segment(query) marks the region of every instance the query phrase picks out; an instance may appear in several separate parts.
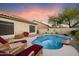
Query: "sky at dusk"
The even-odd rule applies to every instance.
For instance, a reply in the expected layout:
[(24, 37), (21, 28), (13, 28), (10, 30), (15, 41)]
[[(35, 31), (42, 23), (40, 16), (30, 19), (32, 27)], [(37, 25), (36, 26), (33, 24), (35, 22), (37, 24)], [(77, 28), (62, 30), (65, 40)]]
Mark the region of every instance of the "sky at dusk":
[(65, 8), (79, 8), (79, 4), (75, 3), (69, 3), (71, 4), (65, 3), (57, 4), (59, 3), (55, 4), (57, 3), (25, 3), (27, 4), (22, 3), (24, 4), (20, 3), (22, 4), (18, 3), (17, 4), (9, 3), (10, 4), (4, 3), (6, 4), (1, 3), (0, 5), (0, 9), (8, 11), (13, 14), (21, 17), (26, 19), (27, 20), (31, 20), (29, 21), (35, 20), (40, 21), (44, 23), (47, 23), (48, 21), (48, 17), (51, 16), (55, 16), (62, 12)]

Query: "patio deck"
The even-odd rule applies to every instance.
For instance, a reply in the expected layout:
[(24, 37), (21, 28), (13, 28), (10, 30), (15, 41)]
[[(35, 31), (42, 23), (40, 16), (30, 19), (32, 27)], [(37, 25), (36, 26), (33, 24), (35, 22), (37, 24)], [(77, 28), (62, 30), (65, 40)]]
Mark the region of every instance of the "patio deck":
[[(40, 56), (79, 56), (79, 53), (78, 52), (73, 45), (72, 46), (70, 45), (64, 45), (61, 49), (53, 50), (43, 49), (43, 54)], [(27, 39), (27, 47), (28, 47), (32, 45), (31, 42), (38, 36), (35, 36), (33, 37), (24, 38)], [(71, 41), (73, 42), (75, 41)], [(71, 43), (73, 44), (75, 43)]]

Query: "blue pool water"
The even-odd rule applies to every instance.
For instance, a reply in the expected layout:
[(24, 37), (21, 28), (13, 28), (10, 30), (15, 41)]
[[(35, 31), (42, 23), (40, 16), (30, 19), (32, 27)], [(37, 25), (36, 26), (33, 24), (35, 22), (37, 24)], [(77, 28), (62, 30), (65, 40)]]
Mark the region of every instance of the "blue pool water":
[(43, 46), (43, 48), (48, 49), (58, 49), (62, 47), (62, 45), (63, 47), (62, 42), (64, 42), (69, 39), (70, 39), (70, 37), (62, 35), (44, 35), (37, 37), (33, 42), (32, 40), (32, 44), (37, 44)]

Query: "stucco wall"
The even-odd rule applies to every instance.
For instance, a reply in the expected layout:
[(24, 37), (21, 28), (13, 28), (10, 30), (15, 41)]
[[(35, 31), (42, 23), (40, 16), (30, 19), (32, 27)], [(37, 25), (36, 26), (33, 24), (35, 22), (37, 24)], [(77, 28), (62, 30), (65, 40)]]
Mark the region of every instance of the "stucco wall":
[[(1, 18), (0, 19), (0, 20), (4, 21), (13, 22), (14, 24), (14, 34), (10, 35), (4, 35), (3, 37), (5, 38), (12, 37), (17, 34), (20, 34), (25, 31), (28, 32), (29, 32), (29, 25), (33, 25), (34, 24), (30, 24), (17, 21), (7, 19)], [(36, 34), (37, 28), (34, 33), (29, 33), (32, 34)], [(36, 27), (35, 26), (35, 28), (36, 28)]]
[(45, 29), (50, 28), (48, 26), (40, 23), (36, 23), (39, 25), (37, 25), (37, 29)]
[(47, 29), (39, 29), (39, 34), (51, 33), (55, 33), (64, 34), (69, 34), (72, 30), (76, 30), (78, 28), (49, 28), (49, 30)]

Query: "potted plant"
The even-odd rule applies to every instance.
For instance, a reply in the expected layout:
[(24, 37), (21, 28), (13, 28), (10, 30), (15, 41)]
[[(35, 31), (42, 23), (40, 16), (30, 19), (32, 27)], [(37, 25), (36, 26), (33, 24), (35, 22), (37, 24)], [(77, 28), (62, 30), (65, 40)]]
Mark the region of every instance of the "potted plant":
[(29, 34), (30, 33), (26, 32), (21, 33), (26, 37), (27, 36), (29, 36)]

